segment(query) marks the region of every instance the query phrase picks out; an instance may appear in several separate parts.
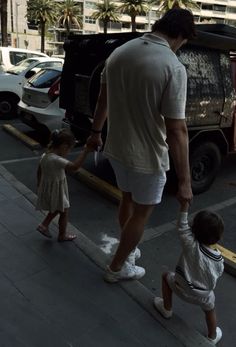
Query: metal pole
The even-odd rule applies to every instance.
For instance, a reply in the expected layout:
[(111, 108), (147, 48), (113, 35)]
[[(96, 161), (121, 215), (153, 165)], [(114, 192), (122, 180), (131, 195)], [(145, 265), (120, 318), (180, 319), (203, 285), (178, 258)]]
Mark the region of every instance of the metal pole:
[(16, 47), (19, 48), (19, 43), (18, 28), (18, 6), (20, 6), (20, 5), (19, 3), (15, 3), (16, 7)]
[(83, 19), (82, 21), (83, 25), (82, 32), (84, 35), (85, 31), (85, 0), (83, 0)]

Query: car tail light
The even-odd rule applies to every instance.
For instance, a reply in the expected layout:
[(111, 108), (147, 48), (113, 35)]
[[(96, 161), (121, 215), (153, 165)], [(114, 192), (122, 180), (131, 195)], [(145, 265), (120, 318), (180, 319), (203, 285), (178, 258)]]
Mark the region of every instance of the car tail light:
[(52, 102), (59, 96), (60, 92), (60, 79), (58, 79), (50, 88), (48, 92), (48, 95), (50, 99)]

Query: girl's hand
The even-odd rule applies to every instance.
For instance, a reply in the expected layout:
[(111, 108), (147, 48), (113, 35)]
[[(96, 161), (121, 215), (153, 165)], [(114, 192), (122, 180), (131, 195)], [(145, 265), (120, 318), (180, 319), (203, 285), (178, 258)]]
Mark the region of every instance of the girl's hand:
[(86, 144), (83, 149), (85, 153), (91, 152), (94, 151), (94, 147), (89, 144)]

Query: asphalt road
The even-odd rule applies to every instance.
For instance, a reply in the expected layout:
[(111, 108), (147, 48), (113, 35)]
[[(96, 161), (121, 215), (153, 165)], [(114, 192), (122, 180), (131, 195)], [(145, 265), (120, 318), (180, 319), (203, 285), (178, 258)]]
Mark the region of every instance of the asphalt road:
[[(117, 241), (119, 230), (117, 219), (117, 204), (109, 200), (97, 192), (89, 188), (74, 176), (68, 176), (71, 205), (69, 218), (71, 223), (107, 253), (111, 253)], [(174, 231), (169, 230), (158, 236), (158, 231), (177, 217), (178, 205), (174, 193), (174, 188), (170, 181), (164, 193), (162, 204), (157, 206), (146, 228), (146, 235), (151, 236), (143, 240), (140, 246), (143, 255), (140, 263), (147, 269), (146, 276), (140, 281), (156, 294), (160, 294), (160, 274), (166, 266), (170, 269), (174, 267), (179, 251), (178, 239)], [(0, 129), (0, 163), (32, 191), (36, 193), (36, 171), (39, 159), (44, 149), (33, 151), (14, 138)], [(236, 160), (236, 154), (225, 159), (216, 180), (208, 191), (194, 197), (190, 213), (198, 210), (212, 206), (235, 197), (236, 193), (236, 174), (235, 170)], [(235, 300), (234, 295), (236, 279), (224, 273), (224, 281), (220, 281), (216, 291), (221, 312), (220, 319), (220, 324), (227, 333), (227, 337), (220, 343), (219, 347), (233, 346), (236, 338), (236, 332), (234, 332), (235, 315), (232, 311), (232, 304)], [(202, 314), (198, 308), (194, 307), (190, 308), (178, 299), (174, 301), (176, 309), (183, 319), (187, 318), (189, 323), (203, 334), (205, 330)], [(84, 168), (111, 182), (114, 182), (114, 176), (110, 167), (106, 160), (101, 156), (98, 167), (94, 168), (93, 154), (90, 154)], [(233, 228), (230, 232), (226, 233), (222, 244), (236, 252), (236, 239)], [(10, 123), (34, 138), (39, 136), (16, 120), (10, 122)], [(75, 148), (69, 157), (73, 159), (79, 152), (81, 148)], [(224, 298), (226, 292), (228, 300)], [(1, 120), (0, 124), (5, 123)]]
[[(99, 193), (89, 188), (78, 180), (75, 176), (69, 176), (68, 180), (70, 191), (71, 206), (70, 211), (70, 221), (73, 224), (97, 244), (106, 249), (113, 243), (119, 234), (117, 220), (117, 205)], [(18, 140), (1, 130), (0, 145), (0, 162), (23, 183), (34, 192), (36, 192), (36, 173), (39, 157), (43, 153), (44, 149), (33, 151)], [(190, 213), (216, 204), (236, 196), (236, 155), (231, 155), (223, 161), (221, 169), (215, 181), (208, 191), (194, 197)], [(147, 226), (147, 229), (156, 228), (175, 219), (178, 211), (178, 205), (175, 195), (175, 188), (171, 182), (169, 182), (165, 190), (162, 203), (156, 207)], [(93, 154), (89, 154), (88, 158), (85, 163), (84, 168), (101, 178), (111, 183), (115, 184), (115, 179), (111, 168), (107, 160), (100, 155), (99, 165), (96, 169), (94, 165)], [(18, 119), (8, 122), (26, 134), (40, 140), (40, 136), (21, 123)], [(227, 238), (224, 239), (224, 245), (236, 251), (236, 238), (233, 238), (229, 235), (230, 242), (227, 242)], [(81, 149), (77, 147), (72, 152), (68, 158), (74, 159)], [(0, 124), (5, 124), (2, 120)]]

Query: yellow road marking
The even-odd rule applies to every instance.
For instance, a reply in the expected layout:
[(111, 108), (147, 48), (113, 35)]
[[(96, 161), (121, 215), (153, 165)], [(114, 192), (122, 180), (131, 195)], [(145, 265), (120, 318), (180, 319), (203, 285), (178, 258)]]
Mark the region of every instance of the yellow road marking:
[(90, 187), (95, 189), (104, 195), (116, 202), (119, 202), (121, 198), (121, 191), (117, 188), (103, 180), (92, 174), (88, 171), (82, 168), (77, 172), (77, 175), (80, 179), (82, 181), (88, 185)]
[(216, 246), (220, 251), (221, 252), (223, 257), (231, 262), (234, 262), (232, 263), (236, 264), (236, 254), (230, 250), (218, 244)]
[(40, 143), (39, 143), (23, 133), (11, 125), (9, 124), (3, 124), (2, 128), (10, 134), (16, 137), (30, 147), (34, 149), (38, 149), (42, 147), (41, 146)]

